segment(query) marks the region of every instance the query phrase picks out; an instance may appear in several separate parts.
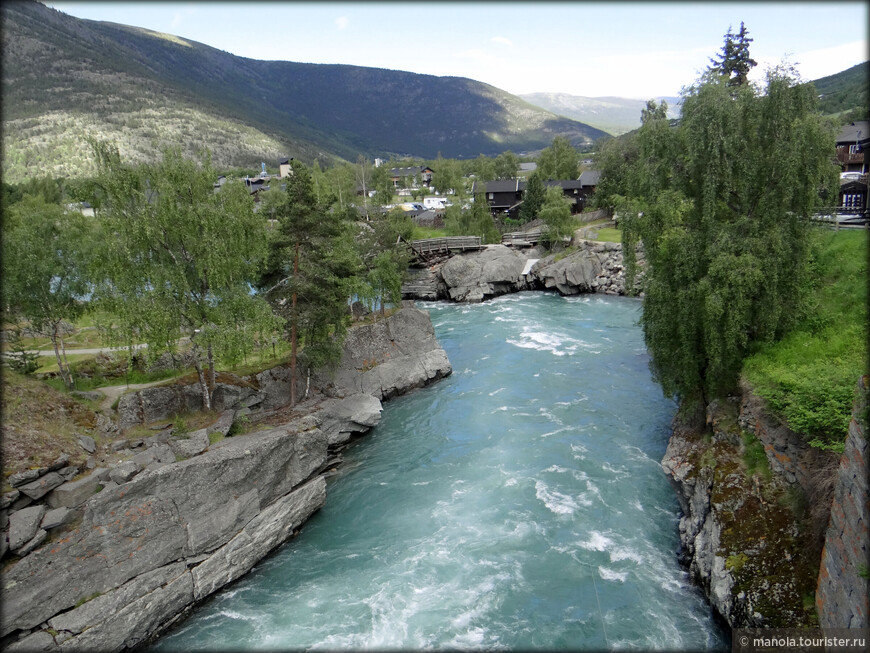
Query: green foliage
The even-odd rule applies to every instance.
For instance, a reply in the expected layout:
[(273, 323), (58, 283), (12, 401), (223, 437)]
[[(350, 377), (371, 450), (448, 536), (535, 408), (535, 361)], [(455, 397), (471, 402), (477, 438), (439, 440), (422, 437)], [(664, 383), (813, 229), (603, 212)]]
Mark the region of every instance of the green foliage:
[(841, 124), (847, 124), (851, 121), (870, 118), (868, 107), (868, 74), (870, 74), (870, 63), (864, 62), (837, 74), (819, 79), (812, 82), (815, 88), (815, 92), (820, 96), (819, 109), (824, 114), (842, 114)]
[(483, 194), (478, 194), (471, 206), (468, 226), (469, 231), (464, 234), (458, 235), (476, 235), (481, 236), (483, 243), (495, 243), (500, 242), (501, 236), (499, 231), (496, 227), (486, 201)]
[(579, 178), (579, 153), (565, 136), (556, 136), (550, 146), (542, 150), (538, 160), (538, 166), (536, 172), (545, 180), (571, 180)]
[(9, 349), (8, 356), (5, 361), (11, 369), (21, 374), (30, 374), (37, 370), (39, 366), (38, 360), (40, 355), (28, 353), (28, 348), (23, 345), (21, 341), (21, 328), (17, 326), (13, 329), (6, 331), (9, 335), (8, 340)]
[(459, 204), (454, 204), (446, 208), (444, 215), (445, 230), (449, 236), (467, 235), (471, 234), (471, 216), (470, 211), (463, 210)]
[(472, 169), (477, 181), (482, 183), (483, 182), (492, 181), (498, 178), (496, 170), (495, 162), (491, 159), (482, 154), (481, 153), (475, 161)]
[[(358, 287), (359, 255), (352, 239), (349, 222), (343, 219), (340, 211), (330, 211), (329, 207), (317, 204), (310, 172), (304, 164), (298, 163), (287, 183), (286, 197), (278, 212), (280, 226), (271, 239), (268, 265), (258, 284), (275, 311), (285, 319), (291, 346), (291, 403), (297, 402), (295, 385), (297, 364), (301, 359), (303, 367), (309, 369), (338, 361), (349, 318), (347, 301)], [(305, 349), (301, 356), (298, 351), (298, 342), (304, 339)], [(361, 170), (365, 171), (366, 167), (363, 160)]]
[(758, 63), (749, 56), (749, 44), (754, 40), (748, 36), (748, 31), (741, 21), (740, 31), (735, 36), (730, 26), (725, 36), (725, 42), (718, 59), (711, 59), (711, 70), (726, 79), (728, 86), (741, 86), (748, 84), (748, 73)]
[(804, 309), (794, 331), (780, 341), (761, 346), (745, 362), (743, 373), (757, 394), (766, 400), (768, 407), (784, 419), (793, 430), (805, 434), (814, 446), (841, 450), (851, 417), (856, 381), (865, 372), (868, 353), (867, 313), (867, 233), (862, 231), (817, 232), (813, 241), (814, 259), (813, 282), (807, 289)]
[[(243, 184), (229, 181), (217, 193), (212, 189), (216, 173), (207, 155), (203, 165), (184, 158), (179, 150), (166, 150), (160, 163), (134, 166), (122, 162), (116, 148), (104, 143), (93, 143), (98, 162), (98, 187), (103, 196), (102, 225), (109, 236), (102, 239), (97, 268), (101, 277), (95, 296), (118, 317), (120, 335), (148, 342), (150, 352), (174, 351), (180, 333), (190, 334), (197, 371), (204, 389), (203, 409), (210, 410), (210, 395), (214, 388), (215, 357), (235, 358), (243, 344), (278, 328), (279, 322), (262, 298), (249, 292), (267, 253), (264, 221), (253, 213), (253, 203)], [(202, 366), (206, 364), (210, 378), (205, 378)]]
[(228, 432), (227, 431), (226, 437), (232, 437), (243, 434), (246, 432), (250, 425), (250, 421), (247, 415), (242, 415), (234, 420)]
[(560, 186), (551, 186), (546, 189), (545, 200), (538, 214), (546, 227), (546, 239), (551, 245), (572, 235), (576, 223), (571, 213), (571, 201), (564, 196)]
[(2, 254), (2, 274), (4, 285), (4, 299), (3, 314), (4, 321), (16, 323), (22, 320), (29, 322), (31, 330), (49, 337), (55, 349), (60, 374), (67, 386), (73, 385), (69, 369), (62, 356), (65, 320), (71, 322), (84, 313), (87, 306), (84, 301), (90, 289), (89, 261), (92, 257), (90, 251), (94, 240), (90, 223), (78, 213), (67, 213), (59, 205), (47, 203), (41, 193), (37, 195), (25, 195), (21, 201), (4, 210)]
[(546, 195), (546, 190), (542, 180), (543, 178), (539, 173), (540, 167), (528, 179), (523, 196), (523, 202), (520, 207), (519, 212), (519, 218), (522, 223), (529, 222), (537, 218), (539, 210), (543, 205)]
[(505, 151), (496, 157), (494, 163), (494, 178), (498, 180), (503, 180), (512, 179), (516, 177), (519, 169), (520, 163), (519, 157), (511, 151)]
[(766, 480), (770, 480), (772, 474), (764, 447), (760, 440), (753, 434), (744, 430), (741, 435), (743, 446), (743, 461), (746, 468), (746, 472), (748, 476), (758, 475), (762, 477)]
[(355, 240), (361, 265), (361, 269), (356, 287), (356, 293), (368, 306), (371, 311), (379, 306), (381, 314), (385, 314), (386, 304), (398, 305), (401, 301), (401, 287), (405, 271), (409, 262), (409, 256), (405, 248), (395, 247), (399, 238), (409, 241), (413, 237), (414, 224), (404, 211), (396, 209), (383, 218), (375, 220), (362, 226), (361, 233)]
[(790, 69), (778, 68), (768, 71), (765, 89), (728, 85), (726, 78), (709, 72), (683, 92), (682, 120), (676, 128), (667, 123), (666, 107), (649, 102), (643, 124), (628, 148), (614, 148), (606, 154), (607, 174), (618, 171), (623, 177), (610, 181), (605, 189), (619, 213), (630, 286), (634, 271), (634, 247), (639, 239), (644, 243), (647, 262), (642, 324), (654, 374), (665, 390), (691, 404), (732, 390), (753, 343), (771, 342), (783, 337), (794, 325), (800, 310), (809, 262), (808, 219), (819, 200), (820, 190), (836, 184), (836, 169), (833, 163), (833, 135), (826, 129), (815, 110), (815, 98), (807, 87), (797, 84)]
[(432, 166), (433, 172), (433, 185), (436, 191), (442, 194), (446, 194), (452, 191), (460, 191), (462, 187), (461, 178), (461, 170), (459, 162), (454, 159), (445, 159), (439, 157)]

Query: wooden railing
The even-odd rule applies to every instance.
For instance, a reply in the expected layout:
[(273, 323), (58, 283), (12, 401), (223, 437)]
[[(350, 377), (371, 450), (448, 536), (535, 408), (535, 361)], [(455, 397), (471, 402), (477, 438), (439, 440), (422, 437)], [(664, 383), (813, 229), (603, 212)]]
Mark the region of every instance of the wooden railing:
[(458, 251), (475, 250), (479, 250), (484, 247), (481, 237), (477, 236), (456, 236), (454, 237), (446, 237), (416, 240), (408, 242), (400, 237), (398, 243), (405, 243), (418, 258), (427, 259), (440, 254), (450, 254)]
[(857, 208), (832, 207), (818, 209), (812, 219), (816, 222), (836, 229), (843, 228), (854, 228), (859, 227), (870, 228), (870, 210)]
[(542, 234), (542, 229), (534, 229), (529, 231), (517, 232), (509, 232), (502, 235), (502, 244), (509, 246), (514, 246), (518, 247), (529, 246), (536, 244), (541, 240)]

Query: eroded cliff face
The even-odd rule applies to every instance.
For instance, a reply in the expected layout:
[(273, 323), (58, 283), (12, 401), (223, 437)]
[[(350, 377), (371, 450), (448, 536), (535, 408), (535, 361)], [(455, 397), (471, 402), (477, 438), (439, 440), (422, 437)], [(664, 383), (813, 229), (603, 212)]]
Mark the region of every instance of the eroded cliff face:
[[(713, 607), (733, 627), (780, 627), (825, 626), (854, 627), (866, 612), (866, 582), (858, 574), (861, 556), (867, 560), (866, 440), (851, 432), (838, 475), (836, 454), (809, 447), (804, 437), (789, 430), (764, 411), (763, 402), (744, 386), (742, 396), (708, 405), (706, 429), (691, 429), (677, 422), (662, 464), (675, 485), (683, 513), (680, 520), (681, 555), (693, 578), (704, 590)], [(858, 606), (858, 593), (863, 591), (864, 607)]]
[[(153, 638), (205, 597), (249, 571), (255, 563), (294, 534), (326, 500), (325, 472), (341, 459), (335, 453), (355, 434), (364, 432), (380, 421), (381, 399), (400, 394), (452, 373), (450, 363), (437, 342), (428, 314), (410, 306), (376, 324), (352, 330), (338, 370), (320, 373), (307, 404), (295, 410), (278, 426), (210, 444), (208, 428), (179, 438), (166, 430), (148, 438), (108, 440), (117, 434), (118, 424), (106, 428), (106, 442), (94, 442), (95, 450), (126, 459), (108, 468), (97, 468), (81, 479), (67, 479), (52, 469), (37, 470), (36, 478), (14, 479), (19, 488), (3, 498), (3, 541), (12, 556), (4, 560), (1, 644), (8, 651), (67, 649), (113, 651), (134, 648)], [(279, 407), (289, 399), (289, 372), (277, 367), (251, 379), (222, 383), (217, 403), (224, 411), (213, 427), (225, 434), (235, 418)], [(187, 395), (196, 395), (197, 388), (152, 388), (134, 393), (119, 404), (121, 427), (163, 419), (186, 407)]]

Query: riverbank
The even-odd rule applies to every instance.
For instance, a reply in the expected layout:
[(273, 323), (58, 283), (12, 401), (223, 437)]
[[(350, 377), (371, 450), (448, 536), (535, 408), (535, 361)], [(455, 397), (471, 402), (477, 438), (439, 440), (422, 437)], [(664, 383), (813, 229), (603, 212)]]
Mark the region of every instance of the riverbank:
[[(280, 367), (244, 380), (221, 378), (215, 402), (224, 412), (211, 427), (176, 435), (171, 424), (159, 424), (151, 437), (119, 438), (115, 430), (167, 420), (199, 392), (194, 383), (145, 389), (124, 396), (119, 403), (117, 419), (86, 444), (93, 445), (93, 464), (108, 464), (82, 473), (64, 460), (21, 478), (9, 479), (15, 489), (3, 496), (10, 554), (3, 568), (2, 643), (7, 651), (52, 650), (56, 647), (113, 651), (135, 648), (152, 639), (211, 593), (247, 572), (259, 560), (291, 536), (326, 502), (325, 475), (340, 459), (341, 446), (380, 421), (380, 400), (410, 391), (450, 374), (451, 366), (435, 337), (427, 312), (407, 306), (386, 319), (351, 331), (338, 370), (298, 380), (299, 387), (308, 389), (308, 398), (291, 411), (280, 410), (288, 395), (289, 371)], [(226, 438), (233, 423), (258, 417), (281, 418), (280, 427), (262, 421), (263, 430)]]

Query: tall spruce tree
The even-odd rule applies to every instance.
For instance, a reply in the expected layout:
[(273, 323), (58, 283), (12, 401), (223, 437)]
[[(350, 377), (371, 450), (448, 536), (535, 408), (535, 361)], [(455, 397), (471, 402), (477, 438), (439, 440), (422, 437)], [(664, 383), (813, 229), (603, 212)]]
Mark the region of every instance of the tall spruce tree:
[(749, 44), (754, 40), (748, 36), (749, 32), (741, 21), (740, 30), (735, 36), (730, 26), (725, 36), (725, 42), (717, 59), (710, 59), (712, 65), (709, 69), (726, 78), (729, 86), (733, 87), (746, 85), (748, 81), (748, 73), (758, 63), (749, 56)]

